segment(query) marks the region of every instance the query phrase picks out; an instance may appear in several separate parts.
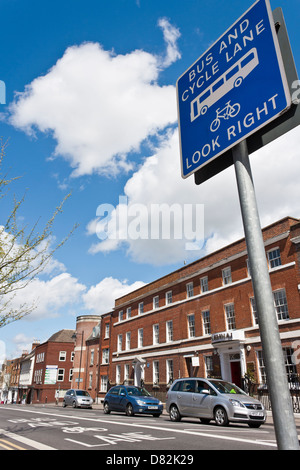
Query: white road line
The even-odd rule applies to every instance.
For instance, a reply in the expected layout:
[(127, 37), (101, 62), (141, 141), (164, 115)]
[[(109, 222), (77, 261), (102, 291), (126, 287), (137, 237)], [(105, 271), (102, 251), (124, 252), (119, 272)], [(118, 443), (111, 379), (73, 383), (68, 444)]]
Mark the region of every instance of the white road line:
[(58, 450), (54, 448), (25, 437), (2, 429), (0, 429), (0, 434), (2, 434), (10, 438), (29, 446), (34, 448), (38, 450)]
[[(147, 429), (151, 429), (156, 431), (171, 432), (179, 434), (186, 434), (201, 437), (211, 438), (238, 442), (243, 443), (248, 443), (254, 445), (260, 445), (264, 446), (277, 447), (276, 443), (261, 441), (263, 440), (254, 440), (221, 435), (215, 434), (208, 434), (203, 432), (186, 430), (181, 430), (168, 427), (163, 427), (156, 425), (146, 425), (135, 423), (137, 424), (115, 421), (110, 421), (106, 419), (92, 418), (79, 416), (75, 415), (77, 420), (85, 420), (118, 425), (122, 426), (143, 428)], [(56, 416), (65, 418), (74, 419), (74, 416), (58, 414), (49, 412), (44, 412), (32, 410), (22, 409), (8, 408), (11, 410), (45, 415)]]

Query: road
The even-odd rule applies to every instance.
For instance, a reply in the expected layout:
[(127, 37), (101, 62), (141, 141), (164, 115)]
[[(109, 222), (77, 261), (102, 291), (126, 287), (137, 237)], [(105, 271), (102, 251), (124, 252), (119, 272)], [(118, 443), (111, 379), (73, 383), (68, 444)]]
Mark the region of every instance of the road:
[(258, 429), (252, 429), (245, 425), (239, 424), (221, 428), (212, 423), (208, 425), (201, 424), (199, 420), (186, 418), (176, 424), (170, 421), (168, 415), (164, 414), (158, 419), (151, 416), (140, 416), (128, 417), (123, 414), (113, 413), (106, 415), (99, 409), (75, 409), (49, 405), (0, 405), (0, 449), (24, 450), (103, 450), (105, 458), (122, 458), (122, 451), (129, 458), (143, 459), (139, 461), (132, 461), (132, 466), (137, 466), (143, 461), (154, 464), (164, 463), (154, 460), (167, 458), (176, 460), (169, 463), (179, 464), (178, 458), (185, 459), (185, 464), (192, 464), (194, 453), (201, 450), (277, 450), (273, 425), (267, 424)]

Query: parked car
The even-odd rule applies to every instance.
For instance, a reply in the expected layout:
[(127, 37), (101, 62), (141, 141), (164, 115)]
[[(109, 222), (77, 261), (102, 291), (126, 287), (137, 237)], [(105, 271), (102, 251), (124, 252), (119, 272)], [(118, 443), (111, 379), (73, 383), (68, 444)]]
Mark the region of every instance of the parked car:
[(65, 407), (68, 405), (72, 406), (73, 408), (80, 407), (85, 407), (92, 408), (93, 400), (87, 391), (83, 390), (69, 389), (66, 393), (63, 400), (63, 407)]
[(249, 396), (236, 385), (226, 381), (217, 379), (191, 378), (183, 378), (175, 380), (167, 394), (166, 409), (170, 416), (171, 421), (179, 421), (183, 417), (198, 417), (202, 423), (208, 423), (213, 419), (218, 426), (225, 426), (232, 422), (248, 423), (249, 427), (258, 428), (266, 421), (266, 412), (261, 402)]
[(128, 386), (123, 385), (119, 386), (115, 386), (110, 389), (105, 396), (104, 401), (104, 413), (108, 414), (112, 411), (116, 411), (125, 412), (128, 416), (132, 416), (137, 413), (142, 413), (151, 414), (156, 417), (160, 416), (163, 410), (163, 405), (161, 401), (151, 395), (145, 388), (134, 386)]

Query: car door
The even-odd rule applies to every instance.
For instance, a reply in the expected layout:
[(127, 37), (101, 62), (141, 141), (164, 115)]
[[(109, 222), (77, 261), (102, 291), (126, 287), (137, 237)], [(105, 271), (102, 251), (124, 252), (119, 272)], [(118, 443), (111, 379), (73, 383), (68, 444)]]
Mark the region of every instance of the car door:
[(177, 401), (178, 407), (180, 414), (188, 416), (192, 416), (193, 414), (193, 393), (194, 395), (196, 381), (192, 379), (187, 379), (183, 380), (179, 390), (177, 392)]
[(117, 387), (113, 387), (109, 392), (109, 406), (110, 410), (115, 411), (119, 410), (118, 409), (119, 396), (120, 388), (118, 385)]
[(65, 400), (67, 405), (72, 405), (72, 403), (74, 396), (75, 395), (74, 390), (70, 390), (66, 395), (66, 400)]
[(197, 380), (196, 383), (195, 391), (193, 394), (193, 415), (199, 417), (213, 418), (213, 412), (212, 408), (213, 396), (215, 393), (211, 388), (206, 382), (201, 380)]

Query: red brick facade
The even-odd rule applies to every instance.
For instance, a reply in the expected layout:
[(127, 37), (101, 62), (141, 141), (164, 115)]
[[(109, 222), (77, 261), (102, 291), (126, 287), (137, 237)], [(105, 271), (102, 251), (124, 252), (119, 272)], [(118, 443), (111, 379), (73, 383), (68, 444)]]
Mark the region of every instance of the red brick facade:
[[(169, 382), (181, 376), (221, 376), (242, 385), (242, 378), (248, 373), (256, 382), (261, 383), (265, 380), (259, 331), (255, 318), (255, 307), (252, 285), (247, 266), (246, 240), (242, 239), (117, 300), (112, 314), (111, 361), (109, 380), (111, 384), (127, 382), (139, 384), (142, 379), (149, 391), (165, 397)], [(279, 327), (287, 362), (291, 362), (292, 343), (300, 337), (299, 268), (298, 234), (300, 230), (300, 225), (298, 219), (286, 218), (263, 230), (267, 260), (269, 264), (271, 281)], [(299, 374), (299, 366), (295, 366), (292, 371)], [(131, 310), (131, 318), (126, 314)]]
[(65, 393), (71, 387), (71, 383), (73, 370), (74, 348), (74, 338), (72, 338), (75, 332), (74, 330), (62, 330), (52, 335), (47, 342), (37, 345), (34, 352), (35, 357), (32, 380), (32, 386), (27, 389), (26, 394), (26, 403), (45, 403), (54, 402), (58, 399), (62, 400)]

